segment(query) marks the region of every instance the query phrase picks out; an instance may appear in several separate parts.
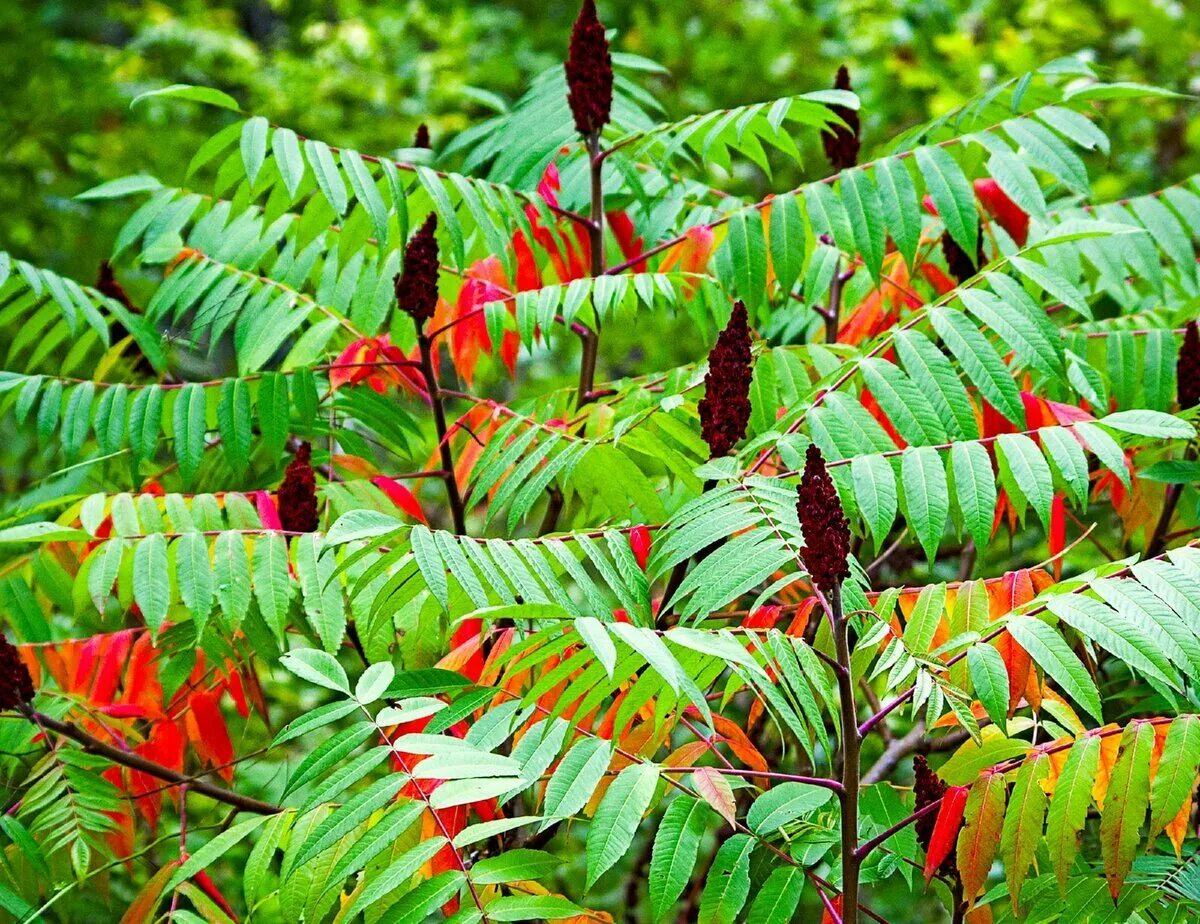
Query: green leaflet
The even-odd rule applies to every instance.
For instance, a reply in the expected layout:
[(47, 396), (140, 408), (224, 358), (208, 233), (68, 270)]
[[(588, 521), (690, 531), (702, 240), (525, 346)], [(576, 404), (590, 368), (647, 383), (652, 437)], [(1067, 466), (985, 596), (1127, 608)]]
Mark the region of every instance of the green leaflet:
[(1053, 499), (1053, 480), (1049, 466), (1041, 452), (1031, 438), (1023, 434), (1001, 434), (997, 441), (1000, 463), (1000, 474), (1011, 498), (1023, 511), (1025, 500), (1031, 504), (1045, 528), (1049, 530), (1051, 504)]
[(254, 593), (264, 620), (279, 642), (283, 643), (284, 633), (287, 625), (292, 586), (288, 573), (288, 557), (287, 546), (282, 535), (272, 532), (259, 537), (254, 544), (253, 559), (253, 577)]
[(885, 459), (877, 455), (855, 457), (851, 463), (851, 474), (853, 479), (855, 500), (872, 533), (877, 548), (881, 548), (896, 518), (898, 498), (895, 478), (891, 464)]
[(1150, 793), (1150, 816), (1148, 838), (1151, 842), (1177, 814), (1190, 796), (1196, 781), (1197, 768), (1200, 763), (1200, 717), (1189, 715), (1179, 717), (1171, 723)]
[(802, 870), (795, 866), (779, 866), (770, 873), (751, 905), (747, 918), (747, 924), (772, 924), (777, 921), (785, 921), (792, 920), (802, 895), (805, 878)]
[(979, 431), (974, 409), (954, 367), (942, 351), (921, 332), (913, 330), (897, 330), (894, 337), (897, 351), (910, 377), (922, 383), (922, 389), (933, 405), (948, 434), (954, 438), (978, 439)]
[(987, 339), (961, 312), (944, 307), (931, 310), (929, 315), (932, 325), (951, 353), (958, 359), (971, 382), (978, 388), (981, 394), (1009, 420), (1020, 427), (1024, 427), (1024, 411), (1018, 390), (1008, 369)]
[(1120, 754), (1112, 770), (1100, 823), (1101, 853), (1111, 896), (1116, 899), (1132, 865), (1149, 802), (1149, 761), (1155, 738), (1153, 725), (1143, 722), (1136, 722), (1127, 727), (1122, 737)]
[(949, 462), (954, 484), (954, 497), (964, 525), (980, 551), (986, 549), (990, 536), (997, 495), (990, 456), (985, 448), (977, 442), (959, 442), (952, 445)]
[(1021, 887), (1043, 836), (1043, 825), (1046, 809), (1046, 796), (1040, 784), (1050, 771), (1049, 758), (1044, 754), (1034, 754), (1025, 760), (1018, 771), (1001, 834), (1001, 853), (1004, 859), (1010, 896), (1014, 914), (1019, 912)]
[(227, 531), (218, 536), (214, 545), (213, 560), (213, 572), (215, 580), (215, 592), (230, 629), (235, 630), (239, 627), (249, 611), (252, 587), (249, 557), (246, 546), (246, 539), (239, 533)]
[(341, 644), (346, 625), (345, 610), (341, 586), (334, 576), (335, 564), (332, 552), (320, 552), (321, 537), (311, 533), (298, 537), (295, 541), (296, 556), (295, 561), (303, 597), (304, 612), (326, 651), (336, 651)]
[(1072, 746), (1055, 785), (1054, 793), (1050, 800), (1047, 816), (1046, 842), (1060, 887), (1065, 890), (1070, 870), (1078, 850), (1078, 836), (1084, 825), (1092, 799), (1092, 789), (1100, 757), (1101, 739), (1095, 736), (1083, 736)]
[(854, 169), (843, 172), (840, 179), (840, 189), (842, 201), (849, 219), (857, 249), (862, 256), (867, 270), (878, 285), (882, 265), (886, 232), (883, 222), (883, 207), (879, 193), (865, 170)]
[[(346, 908), (345, 918), (349, 919), (369, 908), (385, 896), (395, 892), (401, 885), (409, 881), (426, 862), (439, 851), (446, 842), (444, 837), (438, 835), (422, 841), (402, 853), (381, 871), (371, 878), (367, 885)], [(429, 885), (438, 881), (439, 877), (433, 880), (426, 880), (390, 910), (389, 917), (397, 921), (396, 914), (412, 912), (414, 921), (423, 921), (434, 898), (442, 897), (440, 885), (431, 888), (434, 894), (430, 895)], [(464, 875), (456, 869), (440, 876), (458, 875), (453, 879), (455, 890)]]
[(901, 477), (903, 488), (903, 508), (905, 515), (918, 538), (929, 560), (933, 562), (944, 530), (949, 512), (949, 492), (945, 472), (937, 451), (929, 446), (907, 449), (901, 456)]
[(168, 884), (168, 889), (173, 890), (199, 872), (205, 869), (218, 860), (234, 846), (272, 817), (266, 814), (246, 819), (217, 835), (189, 856), (187, 860), (176, 870)]
[(240, 150), (246, 174), (252, 187), (265, 160), (267, 137), (269, 125), (265, 118), (257, 116), (247, 120), (243, 126), (240, 139)]
[(182, 388), (176, 398), (173, 415), (175, 451), (180, 473), (185, 485), (190, 485), (195, 477), (205, 448), (206, 426), (206, 409), (207, 401), (204, 388), (196, 383), (190, 383)]
[(997, 649), (987, 644), (976, 644), (968, 650), (968, 667), (973, 688), (977, 697), (996, 726), (1006, 735), (1008, 709), (1010, 698), (1008, 675), (1002, 657)]
[(608, 742), (598, 738), (583, 738), (570, 749), (559, 764), (547, 785), (544, 806), (547, 821), (543, 823), (543, 829), (553, 823), (552, 819), (568, 817), (578, 814), (587, 803), (607, 770), (612, 757), (612, 750)]
[(1008, 630), (1012, 636), (1030, 655), (1033, 660), (1060, 688), (1083, 708), (1098, 722), (1103, 722), (1102, 710), (1099, 694), (1094, 683), (1083, 666), (1056, 630), (1037, 618), (1029, 616), (1019, 616), (1009, 620)]
[(723, 284), (745, 302), (752, 315), (763, 304), (766, 293), (767, 263), (767, 250), (761, 213), (755, 209), (734, 211), (727, 223), (727, 233), (725, 241), (716, 258), (717, 275)]
[(916, 188), (906, 162), (895, 158), (884, 158), (875, 165), (875, 178), (887, 228), (905, 262), (909, 267), (914, 265), (922, 221)]
[(405, 774), (393, 773), (378, 780), (366, 789), (356, 794), (324, 819), (309, 835), (301, 847), (295, 864), (301, 864), (335, 844), (376, 811), (388, 805), (397, 793), (409, 780)]
[(318, 186), (326, 200), (338, 216), (345, 215), (348, 205), (348, 198), (344, 182), (329, 148), (325, 143), (312, 139), (306, 139), (303, 145), (306, 158), (313, 171)]
[(699, 924), (733, 924), (749, 896), (751, 883), (749, 874), (751, 855), (757, 842), (747, 834), (735, 834), (721, 844), (707, 876), (701, 898), (697, 920)]
[(904, 646), (914, 655), (924, 656), (929, 653), (938, 626), (944, 614), (946, 595), (946, 585), (940, 584), (928, 585), (922, 589), (904, 630), (903, 637)]
[(653, 919), (659, 923), (666, 918), (690, 881), (697, 859), (700, 840), (712, 815), (711, 811), (705, 803), (687, 796), (679, 796), (673, 800), (666, 810), (655, 835), (649, 870), (649, 892)]
[(746, 816), (747, 826), (756, 833), (765, 836), (772, 836), (781, 828), (800, 818), (815, 812), (827, 803), (833, 796), (832, 790), (805, 783), (786, 781), (773, 786), (755, 799)]
[(204, 536), (198, 532), (188, 532), (174, 542), (171, 549), (175, 574), (181, 600), (191, 615), (195, 625), (197, 641), (201, 638), (213, 605), (213, 573), (208, 550), (208, 544)]
[(799, 277), (804, 264), (805, 252), (805, 229), (804, 218), (796, 194), (787, 194), (773, 199), (771, 204), (769, 240), (772, 267), (782, 293), (790, 293)]
[(975, 255), (978, 239), (978, 214), (976, 209), (974, 190), (955, 160), (943, 148), (935, 146), (923, 146), (916, 149), (915, 158), (935, 207), (951, 237), (960, 245), (967, 254)]
[(625, 768), (613, 781), (597, 809), (588, 833), (586, 846), (587, 868), (586, 886), (589, 890), (599, 877), (616, 863), (629, 847), (644, 814), (649, 807), (658, 784), (659, 769), (655, 764), (637, 763)]
[(134, 552), (133, 567), (133, 578), (134, 598), (148, 626), (156, 633), (166, 620), (170, 598), (170, 587), (166, 541), (161, 534), (154, 534), (140, 540)]

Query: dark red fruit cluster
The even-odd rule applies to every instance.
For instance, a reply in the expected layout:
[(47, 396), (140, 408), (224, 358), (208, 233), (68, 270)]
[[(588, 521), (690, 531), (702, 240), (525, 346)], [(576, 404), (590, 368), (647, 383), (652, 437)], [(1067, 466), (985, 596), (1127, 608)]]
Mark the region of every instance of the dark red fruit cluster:
[(797, 510), (805, 545), (800, 551), (801, 558), (817, 588), (827, 594), (837, 589), (849, 575), (850, 532), (841, 503), (820, 451), (815, 444), (809, 444), (805, 465), (798, 491)]
[(706, 396), (698, 403), (703, 437), (708, 444), (713, 458), (726, 455), (745, 435), (751, 411), (749, 393), (752, 375), (750, 333), (745, 305), (739, 300), (734, 306), (726, 328), (720, 334), (709, 356), (709, 369), (705, 376)]
[(1177, 392), (1180, 409), (1186, 410), (1200, 405), (1200, 329), (1193, 319), (1186, 324), (1185, 334), (1177, 362)]
[(412, 146), (415, 148), (422, 148), (427, 149), (431, 148), (431, 144), (429, 130), (426, 123), (421, 123), (417, 128)]
[(281, 525), (284, 531), (302, 533), (315, 532), (319, 527), (319, 523), (315, 476), (310, 463), (311, 447), (309, 443), (302, 443), (286, 470), (285, 476), (278, 492), (278, 508)]
[(435, 314), (438, 298), (438, 275), (439, 271), (438, 248), (435, 234), (437, 225), (437, 213), (430, 213), (423, 225), (412, 237), (406, 246), (402, 271), (395, 279), (395, 293), (399, 308), (411, 317), (419, 328)]
[(949, 272), (960, 284), (965, 282), (976, 274), (979, 268), (986, 262), (984, 253), (982, 229), (981, 225), (977, 235), (978, 245), (974, 263), (971, 258), (947, 231), (943, 233), (941, 239), (941, 247)]
[(609, 120), (612, 105), (613, 73), (611, 57), (604, 27), (598, 18), (594, 0), (585, 0), (573, 28), (565, 68), (568, 87), (568, 100), (577, 130), (584, 136), (599, 132)]
[(112, 265), (108, 260), (102, 260), (99, 265), (96, 289), (105, 296), (113, 299), (128, 309), (132, 310), (133, 306), (127, 294), (120, 283), (116, 278)]
[[(847, 127), (839, 125), (833, 126), (822, 133), (822, 141), (826, 155), (833, 169), (837, 171), (856, 166), (861, 143), (860, 138), (860, 120), (857, 111), (843, 106), (834, 105), (829, 107), (833, 113), (845, 121)], [(852, 89), (847, 67), (843, 65), (838, 68), (833, 89), (848, 90)]]
[(31, 701), (34, 695), (34, 686), (31, 676), (16, 647), (4, 636), (0, 634), (0, 710), (11, 710)]

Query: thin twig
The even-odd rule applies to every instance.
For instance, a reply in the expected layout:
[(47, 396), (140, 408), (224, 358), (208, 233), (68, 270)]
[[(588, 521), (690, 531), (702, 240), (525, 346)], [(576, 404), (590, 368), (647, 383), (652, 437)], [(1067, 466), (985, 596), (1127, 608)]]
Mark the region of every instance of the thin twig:
[(243, 811), (264, 815), (281, 813), (283, 808), (185, 775), (132, 752), (124, 751), (100, 740), (74, 725), (38, 712), (27, 706), (22, 706), (21, 710), (31, 721), (79, 744), (87, 751), (101, 756), (115, 763), (177, 785), (184, 785), (191, 791), (199, 793)]

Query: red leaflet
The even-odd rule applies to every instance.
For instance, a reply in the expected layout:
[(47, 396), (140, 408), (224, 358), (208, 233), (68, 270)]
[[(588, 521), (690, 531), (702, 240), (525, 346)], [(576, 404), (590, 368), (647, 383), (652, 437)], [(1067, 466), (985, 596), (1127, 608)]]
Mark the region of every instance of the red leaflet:
[(465, 619), (459, 626), (453, 634), (450, 642), (452, 653), (457, 649), (464, 646), (473, 645), (462, 653), (466, 655), (465, 662), (457, 669), (473, 681), (478, 681), (482, 673), (484, 661), (484, 657), (481, 648), (483, 639), (482, 626), (482, 619)]
[[(1056, 493), (1052, 501), (1048, 540), (1048, 551), (1052, 557), (1059, 555), (1065, 547), (1066, 541), (1066, 513), (1065, 496), (1061, 493)], [(1054, 576), (1056, 581), (1061, 579), (1062, 565), (1062, 558), (1055, 557), (1052, 566)]]
[(187, 697), (190, 708), (188, 716), (189, 732), (193, 725), (197, 733), (193, 738), (193, 745), (211, 767), (223, 767), (219, 773), (228, 781), (232, 781), (234, 752), (227, 727), (219, 709), (220, 692), (196, 692)]
[(764, 605), (745, 616), (741, 623), (743, 628), (768, 629), (773, 627), (780, 617), (782, 607), (778, 605)]
[(977, 179), (974, 183), (975, 193), (980, 202), (997, 223), (1010, 235), (1018, 246), (1024, 246), (1028, 235), (1029, 217), (1000, 187), (994, 179)]
[(410, 490), (396, 481), (385, 476), (377, 476), (371, 479), (372, 483), (381, 489), (394, 504), (409, 516), (423, 523), (429, 523), (417, 499)]
[(217, 887), (207, 872), (201, 870), (194, 875), (194, 880), (209, 897), (232, 919), (237, 921), (237, 917), (232, 907)]
[[(606, 215), (606, 219), (622, 253), (626, 260), (630, 260), (640, 256), (644, 249), (644, 242), (642, 237), (638, 235), (632, 221), (626, 211), (608, 211)], [(645, 272), (645, 261), (640, 261), (629, 268), (633, 273)]]
[(942, 800), (927, 852), (924, 872), (927, 885), (934, 873), (955, 847), (964, 812), (969, 789), (968, 787), (957, 786), (947, 788)]
[(649, 529), (644, 525), (638, 525), (629, 533), (629, 542), (630, 548), (640, 569), (645, 571), (651, 547), (652, 538)]

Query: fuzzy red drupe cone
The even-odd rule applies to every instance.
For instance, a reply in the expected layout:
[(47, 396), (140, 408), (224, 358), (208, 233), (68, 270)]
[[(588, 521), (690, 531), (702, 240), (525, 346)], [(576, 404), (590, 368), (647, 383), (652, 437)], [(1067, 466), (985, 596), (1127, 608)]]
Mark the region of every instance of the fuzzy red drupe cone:
[(568, 100), (577, 130), (584, 136), (598, 133), (609, 120), (612, 103), (613, 73), (611, 57), (604, 27), (598, 18), (594, 0), (585, 0), (573, 28), (565, 68), (568, 87)]
[(806, 462), (798, 492), (797, 510), (805, 545), (800, 551), (800, 556), (816, 587), (827, 595), (837, 589), (849, 575), (850, 532), (836, 489), (828, 472), (822, 454), (815, 444), (810, 444), (806, 456)]
[(413, 148), (422, 148), (427, 149), (431, 148), (430, 136), (428, 127), (426, 123), (421, 123), (417, 128), (413, 144)]
[(976, 274), (978, 268), (983, 266), (986, 261), (983, 246), (982, 226), (980, 226), (977, 237), (978, 242), (977, 251), (974, 261), (952, 237), (947, 231), (943, 233), (941, 239), (941, 247), (949, 272), (960, 284), (965, 282)]
[(28, 669), (22, 660), (16, 647), (4, 636), (0, 633), (0, 710), (12, 710), (31, 701), (34, 695), (34, 685)]
[(399, 308), (412, 318), (419, 328), (435, 314), (438, 298), (438, 247), (435, 234), (437, 225), (437, 213), (430, 213), (425, 222), (409, 241), (405, 250), (402, 272), (395, 278), (395, 294)]
[[(847, 127), (836, 125), (822, 133), (822, 141), (826, 155), (833, 169), (837, 171), (856, 166), (860, 147), (860, 120), (857, 111), (843, 106), (834, 105), (829, 107), (833, 113), (845, 121)], [(838, 68), (833, 89), (850, 91), (851, 85), (848, 69), (843, 65)]]
[(310, 463), (311, 448), (309, 443), (302, 443), (286, 470), (285, 476), (278, 492), (278, 509), (281, 526), (285, 531), (307, 533), (317, 531), (319, 523), (315, 476)]
[(726, 328), (720, 334), (709, 356), (709, 369), (705, 376), (706, 396), (698, 403), (703, 437), (708, 444), (713, 458), (724, 456), (744, 437), (751, 412), (749, 393), (752, 375), (750, 334), (745, 304), (738, 300), (734, 306)]
[(1200, 405), (1200, 329), (1193, 319), (1187, 324), (1177, 363), (1177, 395), (1181, 411)]
[(102, 260), (99, 265), (98, 275), (95, 288), (104, 295), (115, 300), (128, 309), (135, 310), (127, 294), (120, 283), (116, 278), (112, 265), (108, 260)]
[[(915, 807), (917, 811), (943, 798), (947, 790), (947, 786), (929, 766), (925, 757), (919, 754), (914, 757), (914, 785)], [(914, 827), (919, 842), (924, 850), (929, 850), (934, 829), (937, 821), (938, 811), (932, 811), (915, 820)], [(949, 875), (958, 873), (953, 850), (939, 866), (939, 872)]]

